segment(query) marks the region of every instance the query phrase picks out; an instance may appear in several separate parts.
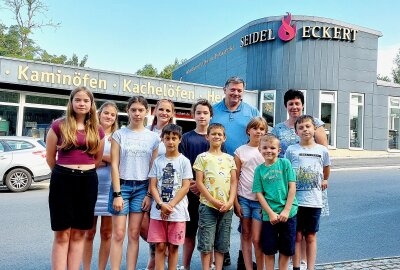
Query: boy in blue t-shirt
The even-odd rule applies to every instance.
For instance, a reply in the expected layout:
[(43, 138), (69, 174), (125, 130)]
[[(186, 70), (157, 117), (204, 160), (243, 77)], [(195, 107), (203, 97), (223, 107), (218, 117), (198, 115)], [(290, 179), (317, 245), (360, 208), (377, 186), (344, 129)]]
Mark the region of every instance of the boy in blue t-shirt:
[(328, 187), (328, 179), (330, 172), (330, 162), (328, 150), (325, 146), (320, 145), (315, 142), (314, 137), (316, 126), (313, 116), (303, 115), (296, 120), (295, 127), (296, 133), (300, 138), (300, 144), (288, 146), (285, 156), (291, 163), (296, 172), (297, 181), (296, 184), (296, 195), (299, 206), (297, 217), (296, 251), (293, 260), (293, 270), (300, 269), (300, 251), (302, 238), (305, 237), (307, 254), (307, 269), (313, 270), (315, 266), (317, 243), (316, 233), (319, 231), (319, 221), (323, 204), (323, 199), (322, 191)]

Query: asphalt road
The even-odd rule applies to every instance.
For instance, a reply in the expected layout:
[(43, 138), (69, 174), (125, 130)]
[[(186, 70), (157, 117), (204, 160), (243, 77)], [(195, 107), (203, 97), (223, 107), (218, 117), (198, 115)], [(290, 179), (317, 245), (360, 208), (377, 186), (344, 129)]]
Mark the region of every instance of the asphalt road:
[[(318, 248), (317, 263), (400, 255), (400, 209), (398, 205), (400, 198), (400, 170), (393, 168), (374, 170), (354, 170), (334, 171), (329, 182), (329, 194), (330, 216), (322, 218), (320, 230), (318, 237)], [(23, 193), (11, 193), (7, 191), (0, 191), (0, 214), (1, 218), (0, 251), (0, 269), (50, 269), (50, 257), (53, 234), (50, 229), (47, 201), (48, 189), (47, 183), (36, 184), (30, 191)], [(235, 263), (239, 246), (239, 235), (236, 229), (232, 230), (231, 247), (232, 261)], [(144, 269), (147, 258), (147, 247), (145, 243), (141, 243), (138, 267)], [(195, 253), (192, 263), (192, 269), (199, 269), (200, 262), (198, 253)], [(234, 219), (233, 228), (237, 228), (238, 219)], [(99, 240), (95, 239), (95, 248), (99, 247)], [(235, 264), (224, 269), (236, 269)], [(94, 261), (98, 258), (95, 254)]]

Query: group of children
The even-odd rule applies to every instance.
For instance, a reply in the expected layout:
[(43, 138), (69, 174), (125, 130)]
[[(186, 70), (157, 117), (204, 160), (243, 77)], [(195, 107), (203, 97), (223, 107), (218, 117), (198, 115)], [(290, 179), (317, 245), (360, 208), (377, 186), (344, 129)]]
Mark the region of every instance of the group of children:
[[(316, 233), (319, 228), (319, 221), (322, 205), (322, 190), (327, 188), (330, 162), (327, 149), (314, 141), (315, 124), (313, 117), (306, 115), (299, 117), (295, 125), (296, 133), (300, 138), (300, 143), (289, 147), (284, 158), (278, 158), (280, 147), (279, 139), (271, 134), (266, 134), (267, 122), (261, 117), (252, 118), (246, 129), (249, 139), (249, 143), (240, 147), (235, 151), (235, 158), (221, 151), (226, 138), (224, 126), (217, 123), (209, 125), (209, 121), (212, 114), (212, 107), (207, 101), (201, 100), (193, 106), (192, 111), (196, 124), (196, 129), (182, 136), (180, 127), (172, 124), (165, 127), (160, 136), (166, 147), (166, 154), (156, 159), (149, 174), (151, 190), (154, 201), (152, 207), (148, 242), (156, 242), (156, 269), (163, 269), (167, 248), (169, 269), (175, 269), (178, 261), (178, 246), (185, 243), (185, 225), (190, 219), (186, 194), (189, 192), (200, 195), (199, 204), (191, 207), (191, 213), (199, 211), (195, 219), (198, 224), (197, 247), (201, 254), (202, 270), (208, 270), (213, 254), (216, 269), (223, 269), (223, 254), (229, 251), (233, 207), (236, 213), (241, 219), (242, 244), (243, 252), (250, 252), (250, 260), (245, 261), (246, 266), (252, 269), (251, 256), (251, 242), (254, 244), (258, 269), (264, 269), (264, 257), (266, 269), (274, 269), (275, 255), (279, 250), (279, 269), (288, 269), (289, 257), (300, 263), (300, 244), (303, 236), (306, 240), (308, 269), (314, 269), (316, 254)], [(189, 140), (197, 136), (192, 145)], [(203, 130), (202, 135), (196, 132)], [(193, 176), (191, 166), (195, 172)]]
[[(114, 132), (111, 141), (111, 173), (112, 183), (109, 199), (108, 209), (112, 214), (111, 269), (120, 269), (123, 243), (126, 231), (128, 232), (127, 269), (135, 269), (138, 255), (140, 230), (144, 212), (150, 211), (150, 220), (147, 241), (155, 244), (155, 269), (164, 269), (166, 253), (168, 257), (168, 269), (176, 269), (178, 262), (178, 247), (184, 243), (183, 265), (185, 269), (189, 269), (197, 234), (197, 248), (201, 254), (202, 270), (208, 270), (214, 255), (215, 269), (222, 269), (224, 253), (229, 252), (232, 218), (234, 210), (241, 219), (243, 253), (247, 254), (245, 261), (246, 269), (251, 269), (252, 242), (254, 246), (258, 269), (274, 269), (274, 256), (279, 251), (279, 268), (286, 270), (291, 256), (295, 262), (300, 260), (299, 252), (301, 239), (305, 237), (307, 244), (307, 255), (308, 269), (313, 269), (316, 255), (316, 235), (322, 203), (322, 190), (326, 189), (330, 163), (327, 149), (314, 142), (315, 123), (311, 116), (299, 116), (295, 127), (301, 143), (289, 147), (284, 158), (277, 158), (280, 151), (279, 139), (266, 132), (268, 128), (265, 120), (259, 116), (249, 122), (246, 131), (250, 141), (236, 150), (234, 157), (225, 153), (223, 149), (226, 138), (224, 126), (217, 123), (209, 124), (213, 111), (208, 100), (200, 100), (192, 106), (192, 112), (197, 129), (182, 135), (182, 128), (174, 124), (168, 124), (161, 130), (161, 136), (145, 128), (144, 124), (148, 109), (147, 101), (139, 95), (129, 99), (127, 107), (129, 125)], [(66, 219), (62, 203), (57, 196), (62, 193), (68, 176), (88, 178), (90, 183), (76, 182), (70, 184), (71, 192), (80, 189), (79, 198), (83, 198), (97, 182), (93, 169), (98, 164), (104, 143), (102, 129), (97, 130), (97, 121), (89, 114), (95, 110), (93, 96), (86, 90), (77, 90), (71, 95), (68, 121), (57, 122), (48, 138), (51, 145), (47, 152), (51, 154), (49, 165), (54, 168), (50, 190), (50, 207), (55, 238), (53, 246), (53, 265), (65, 270), (65, 265), (79, 267), (82, 232), (92, 227), (92, 222), (73, 224), (74, 218)], [(77, 164), (75, 159), (61, 159), (68, 154), (55, 146), (67, 144), (69, 150), (84, 150), (80, 157), (81, 163)], [(83, 216), (95, 202), (92, 198), (87, 207), (75, 203), (71, 208), (80, 208)], [(160, 138), (165, 147), (165, 154), (157, 156)], [(55, 183), (57, 177), (60, 184), (57, 191)], [(97, 141), (90, 141), (93, 134), (97, 136)], [(67, 138), (66, 142), (61, 140), (60, 133)], [(54, 159), (58, 150), (58, 162)], [(94, 186), (91, 192), (98, 190)], [(84, 184), (86, 189), (80, 190)]]

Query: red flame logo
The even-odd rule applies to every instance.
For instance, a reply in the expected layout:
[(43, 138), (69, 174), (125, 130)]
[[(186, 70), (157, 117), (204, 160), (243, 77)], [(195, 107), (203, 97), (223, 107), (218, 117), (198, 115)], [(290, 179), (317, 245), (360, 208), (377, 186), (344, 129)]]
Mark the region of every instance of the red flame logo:
[(291, 21), (291, 13), (287, 13), (287, 16), (282, 18), (282, 24), (279, 28), (278, 33), (279, 38), (284, 41), (289, 41), (295, 37), (296, 35), (296, 26), (294, 23), (293, 26), (290, 25)]

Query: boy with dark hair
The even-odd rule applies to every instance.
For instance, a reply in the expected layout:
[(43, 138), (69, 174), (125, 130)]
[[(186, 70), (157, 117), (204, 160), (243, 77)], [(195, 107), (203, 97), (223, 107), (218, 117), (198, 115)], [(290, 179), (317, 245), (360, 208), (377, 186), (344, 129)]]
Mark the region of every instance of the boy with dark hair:
[[(199, 99), (192, 107), (191, 111), (197, 127), (193, 130), (183, 134), (181, 142), (179, 146), (179, 152), (189, 159), (191, 164), (193, 165), (198, 155), (205, 152), (209, 149), (210, 145), (206, 138), (208, 125), (213, 114), (212, 106), (206, 99)], [(190, 217), (190, 221), (187, 222), (185, 240), (183, 248), (182, 266), (181, 267), (182, 270), (189, 269), (193, 252), (195, 247), (195, 243), (198, 226), (198, 221), (199, 217), (198, 212), (200, 202), (199, 201), (199, 192), (196, 183), (196, 178), (190, 181), (190, 189), (187, 195), (189, 204), (188, 209)], [(193, 174), (195, 177), (195, 173), (193, 170)]]
[[(313, 116), (303, 115), (296, 120), (295, 125), (296, 134), (300, 137), (300, 143), (288, 147), (286, 152), (285, 157), (289, 159), (296, 172), (297, 177), (296, 188), (296, 194), (299, 205), (297, 220), (296, 251), (293, 260), (293, 266), (300, 266), (300, 250), (302, 237), (305, 237), (306, 243), (307, 269), (314, 270), (316, 257), (317, 243), (317, 239), (316, 234), (319, 229), (319, 221), (323, 204), (323, 198), (322, 191), (327, 188), (330, 171), (330, 162), (328, 150), (325, 146), (320, 145), (315, 142), (314, 137), (316, 126)], [(299, 270), (301, 267), (293, 267), (294, 270)]]
[(223, 266), (224, 254), (229, 251), (230, 241), (230, 237), (233, 209), (233, 203), (236, 196), (237, 187), (236, 170), (236, 166), (233, 157), (227, 154), (222, 152), (221, 147), (226, 138), (224, 128), (221, 124), (215, 123), (208, 126), (206, 139), (210, 142), (210, 147), (208, 151), (199, 155), (196, 160), (193, 166), (196, 172), (196, 181), (200, 194), (198, 244), (198, 249), (201, 253), (202, 269), (208, 270), (212, 251), (214, 250), (215, 262), (215, 266), (217, 270), (221, 270)]
[(174, 124), (169, 124), (163, 128), (161, 135), (162, 140), (166, 148), (166, 153), (156, 158), (149, 173), (151, 193), (154, 199), (150, 215), (150, 221), (148, 237), (148, 242), (156, 244), (155, 261), (156, 269), (164, 269), (165, 253), (168, 247), (168, 269), (176, 269), (178, 261), (178, 253), (179, 245), (183, 245), (185, 237), (186, 223), (189, 219), (188, 202), (186, 195), (189, 189), (190, 181), (193, 177), (190, 161), (178, 152), (178, 147), (181, 141), (182, 132), (182, 128)]

